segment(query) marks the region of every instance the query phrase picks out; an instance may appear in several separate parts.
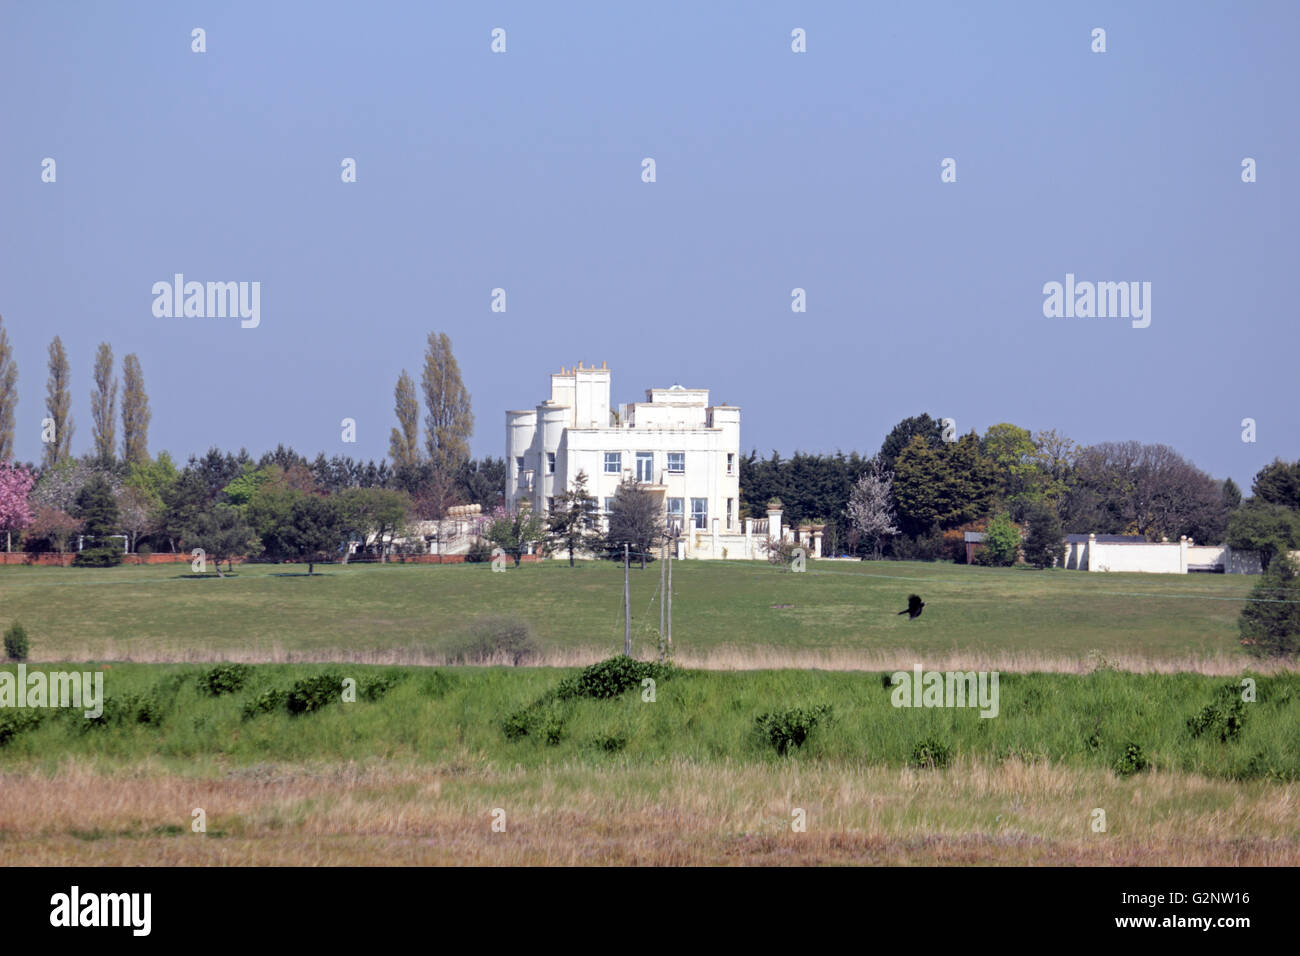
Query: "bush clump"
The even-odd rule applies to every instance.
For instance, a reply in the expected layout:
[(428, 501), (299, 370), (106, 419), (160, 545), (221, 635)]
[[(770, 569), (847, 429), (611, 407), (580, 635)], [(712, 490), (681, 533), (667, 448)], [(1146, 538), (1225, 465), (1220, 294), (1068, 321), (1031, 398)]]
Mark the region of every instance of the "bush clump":
[(1245, 703), (1235, 685), (1228, 684), (1221, 687), (1216, 701), (1206, 706), (1197, 714), (1187, 719), (1186, 725), (1192, 738), (1198, 738), (1208, 733), (1212, 735), (1217, 734), (1221, 743), (1237, 740), (1244, 726), (1246, 715)]
[(830, 705), (820, 704), (809, 708), (793, 708), (785, 711), (765, 713), (755, 717), (755, 723), (760, 733), (780, 755), (785, 755), (792, 749), (801, 747), (818, 724), (828, 721), (832, 711)]
[(93, 547), (78, 552), (73, 560), (73, 567), (89, 567), (93, 568), (118, 566), (122, 563), (123, 557), (121, 550), (115, 547)]
[(30, 653), (30, 642), (26, 630), (20, 623), (15, 622), (5, 631), (3, 640), (4, 648), (7, 658), (14, 661), (25, 661)]
[(360, 699), (370, 702), (379, 700), (404, 679), (405, 675), (399, 672), (394, 672), (385, 674), (363, 677), (358, 685), (358, 694)]
[(242, 720), (248, 720), (260, 715), (278, 712), (285, 708), (288, 695), (288, 691), (280, 688), (272, 688), (261, 693), (245, 702), (241, 714)]
[(580, 697), (599, 699), (609, 699), (619, 696), (629, 689), (641, 686), (643, 680), (648, 678), (657, 682), (669, 679), (679, 673), (679, 668), (669, 663), (645, 662), (623, 655), (619, 655), (586, 667), (579, 675), (564, 679), (554, 693), (558, 700), (567, 700)]
[(7, 745), (12, 739), (22, 733), (32, 729), (39, 725), (42, 712), (31, 709), (14, 709), (6, 708), (0, 710), (0, 747)]
[(1149, 762), (1140, 745), (1136, 743), (1130, 742), (1126, 746), (1123, 752), (1118, 759), (1115, 766), (1115, 772), (1120, 776), (1129, 776), (1146, 770), (1149, 766)]
[(237, 692), (244, 687), (252, 673), (251, 668), (244, 664), (233, 663), (219, 665), (201, 674), (197, 680), (197, 685), (201, 692), (214, 697)]
[(469, 638), (453, 655), (455, 663), (480, 664), (507, 663), (518, 666), (538, 657), (539, 649), (530, 625), (518, 617), (497, 615), (480, 617), (471, 624)]
[(288, 691), (285, 700), (285, 706), (290, 715), (298, 715), (312, 713), (341, 698), (342, 690), (342, 677), (332, 672), (325, 672), (318, 675), (301, 679), (295, 682)]
[(925, 769), (939, 769), (947, 766), (951, 758), (951, 750), (949, 746), (933, 738), (927, 738), (913, 745), (911, 753), (911, 762), (914, 766)]

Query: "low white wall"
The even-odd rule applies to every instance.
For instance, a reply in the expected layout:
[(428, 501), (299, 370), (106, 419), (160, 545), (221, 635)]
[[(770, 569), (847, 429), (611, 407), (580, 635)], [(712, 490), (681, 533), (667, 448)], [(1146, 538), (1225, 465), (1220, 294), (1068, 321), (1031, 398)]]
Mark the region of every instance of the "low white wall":
[(1181, 547), (1179, 543), (1123, 543), (1089, 542), (1088, 571), (1096, 572), (1182, 573), (1181, 558)]

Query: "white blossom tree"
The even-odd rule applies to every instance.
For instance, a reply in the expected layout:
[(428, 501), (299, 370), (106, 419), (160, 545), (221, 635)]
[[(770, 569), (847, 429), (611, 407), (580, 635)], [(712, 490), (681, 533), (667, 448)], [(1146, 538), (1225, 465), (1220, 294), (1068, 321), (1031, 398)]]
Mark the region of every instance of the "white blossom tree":
[(874, 464), (857, 479), (850, 496), (846, 512), (855, 531), (872, 542), (874, 557), (878, 559), (881, 555), (881, 546), (884, 538), (899, 533), (894, 521), (894, 508), (892, 498), (893, 472), (880, 469)]

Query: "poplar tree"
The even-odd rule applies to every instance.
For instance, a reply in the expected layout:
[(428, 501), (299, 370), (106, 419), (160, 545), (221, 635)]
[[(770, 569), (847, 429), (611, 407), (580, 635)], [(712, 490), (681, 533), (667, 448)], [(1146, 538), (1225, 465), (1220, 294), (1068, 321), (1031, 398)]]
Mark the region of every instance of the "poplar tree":
[(123, 427), (122, 446), (122, 457), (125, 462), (143, 464), (148, 463), (148, 427), (152, 417), (140, 363), (136, 354), (127, 354), (123, 362), (122, 422)]
[[(53, 440), (45, 441), (42, 459), (42, 469), (53, 467), (69, 456), (74, 425), (70, 412), (71, 405), (70, 388), (70, 369), (66, 352), (59, 337), (55, 336), (49, 347), (46, 407), (47, 416), (53, 423)], [(43, 427), (43, 440), (46, 433)]]
[(458, 364), (453, 354), (450, 339), (446, 334), (430, 332), (428, 337), (422, 381), (426, 412), (426, 451), (436, 470), (452, 474), (469, 456), (468, 440), (474, 428), (469, 394), (462, 381)]
[(12, 460), (14, 443), (15, 408), (18, 398), (16, 388), (18, 376), (18, 369), (12, 357), (12, 350), (0, 316), (0, 465)]
[(404, 368), (397, 382), (394, 393), (395, 405), (395, 413), (399, 425), (391, 431), (389, 453), (395, 468), (402, 468), (416, 465), (419, 460), (419, 408), (413, 381)]
[(113, 374), (114, 357), (110, 344), (102, 341), (98, 346), (93, 369), (94, 385), (91, 395), (92, 425), (95, 454), (102, 466), (112, 463), (116, 441), (116, 410), (118, 381)]

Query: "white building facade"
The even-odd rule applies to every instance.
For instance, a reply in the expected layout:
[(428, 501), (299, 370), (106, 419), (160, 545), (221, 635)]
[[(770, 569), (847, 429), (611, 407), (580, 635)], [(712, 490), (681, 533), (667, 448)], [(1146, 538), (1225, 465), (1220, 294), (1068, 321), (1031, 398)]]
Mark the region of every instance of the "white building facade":
[(507, 479), (506, 507), (513, 510), (526, 500), (537, 514), (549, 514), (555, 497), (570, 489), (580, 471), (587, 475), (587, 488), (607, 514), (618, 484), (629, 477), (661, 497), (666, 514), (685, 529), (714, 536), (739, 533), (739, 441), (740, 407), (729, 405), (710, 405), (708, 389), (674, 387), (646, 389), (646, 401), (611, 407), (611, 374), (604, 363), (598, 368), (579, 365), (551, 375), (550, 397), (532, 409), (506, 412)]

